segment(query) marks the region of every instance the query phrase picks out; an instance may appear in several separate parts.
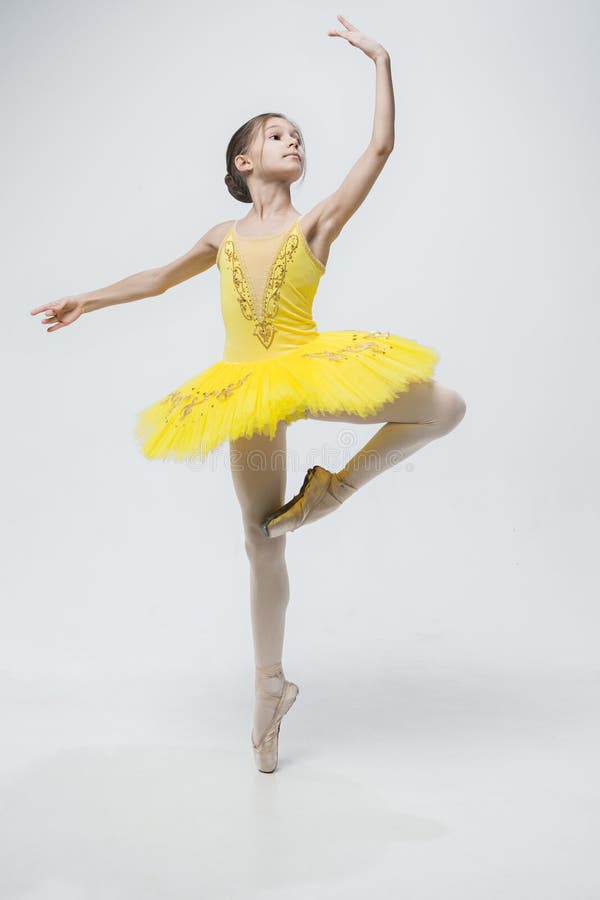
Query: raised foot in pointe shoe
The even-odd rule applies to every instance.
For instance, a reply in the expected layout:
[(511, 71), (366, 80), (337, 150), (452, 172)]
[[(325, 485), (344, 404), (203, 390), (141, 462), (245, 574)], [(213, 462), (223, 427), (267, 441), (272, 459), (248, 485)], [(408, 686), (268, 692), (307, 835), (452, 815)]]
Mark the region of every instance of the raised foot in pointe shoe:
[(269, 537), (276, 537), (289, 531), (295, 531), (301, 526), (318, 520), (338, 508), (356, 489), (337, 475), (320, 466), (316, 465), (308, 469), (299, 492), (287, 503), (265, 518), (261, 526), (264, 533)]

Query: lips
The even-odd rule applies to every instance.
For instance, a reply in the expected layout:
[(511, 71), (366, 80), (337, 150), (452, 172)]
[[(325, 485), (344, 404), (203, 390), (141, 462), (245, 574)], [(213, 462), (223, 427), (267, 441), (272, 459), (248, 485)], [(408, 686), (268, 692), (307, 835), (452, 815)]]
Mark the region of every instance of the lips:
[(298, 159), (299, 159), (299, 154), (295, 153), (291, 153), (289, 154), (285, 154), (285, 157), (292, 156), (293, 156)]

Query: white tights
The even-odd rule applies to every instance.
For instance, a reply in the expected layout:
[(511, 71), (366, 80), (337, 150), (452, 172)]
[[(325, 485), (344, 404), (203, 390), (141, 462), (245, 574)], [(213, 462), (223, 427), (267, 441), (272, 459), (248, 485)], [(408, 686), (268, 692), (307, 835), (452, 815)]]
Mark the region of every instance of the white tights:
[[(254, 734), (258, 737), (269, 722), (283, 683), (282, 657), (286, 611), (289, 601), (289, 580), (285, 558), (286, 534), (276, 538), (266, 537), (260, 527), (262, 520), (285, 502), (286, 478), (286, 423), (281, 422), (273, 439), (258, 434), (230, 442), (230, 461), (234, 488), (240, 505), (245, 536), (245, 548), (250, 566), (250, 606), (254, 648), (255, 682)], [(367, 418), (352, 414), (306, 413), (306, 418), (360, 424), (385, 423), (337, 474), (357, 489), (382, 472), (397, 464), (433, 440), (451, 432), (463, 418), (467, 407), (459, 393), (432, 380), (414, 384)], [(299, 476), (300, 483), (304, 475), (303, 471)]]

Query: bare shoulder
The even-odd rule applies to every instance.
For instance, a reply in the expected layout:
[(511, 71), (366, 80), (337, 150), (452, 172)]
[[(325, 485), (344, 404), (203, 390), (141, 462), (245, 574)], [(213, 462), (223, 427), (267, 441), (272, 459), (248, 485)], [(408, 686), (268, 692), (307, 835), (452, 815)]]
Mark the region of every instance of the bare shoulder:
[(236, 220), (226, 220), (215, 225), (205, 234), (204, 239), (207, 243), (209, 243), (216, 253), (228, 232)]
[(328, 215), (327, 198), (318, 203), (308, 212), (302, 216), (302, 230), (310, 249), (316, 257), (323, 265), (327, 265), (331, 244), (339, 236), (340, 230), (336, 221)]
[(216, 263), (219, 249), (229, 229), (235, 220), (230, 220), (219, 223), (206, 231), (187, 252), (162, 266), (156, 268), (154, 272), (159, 292), (163, 292), (181, 282), (205, 271)]

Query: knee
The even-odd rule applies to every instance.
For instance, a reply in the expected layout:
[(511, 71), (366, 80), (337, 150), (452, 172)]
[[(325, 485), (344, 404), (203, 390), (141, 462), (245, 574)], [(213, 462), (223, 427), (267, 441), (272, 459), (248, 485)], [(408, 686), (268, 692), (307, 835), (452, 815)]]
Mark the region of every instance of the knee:
[(260, 522), (254, 522), (245, 524), (245, 537), (244, 544), (246, 554), (251, 564), (260, 563), (276, 562), (285, 551), (286, 538), (285, 534), (275, 538), (270, 538), (263, 532)]
[(438, 431), (440, 435), (446, 434), (453, 430), (462, 420), (466, 413), (466, 403), (463, 397), (456, 391), (450, 388), (445, 388), (442, 407), (438, 420)]
[(462, 420), (466, 413), (466, 403), (463, 397), (457, 391), (451, 390), (451, 397), (450, 408), (448, 414), (448, 418), (450, 425), (450, 430), (454, 429)]

